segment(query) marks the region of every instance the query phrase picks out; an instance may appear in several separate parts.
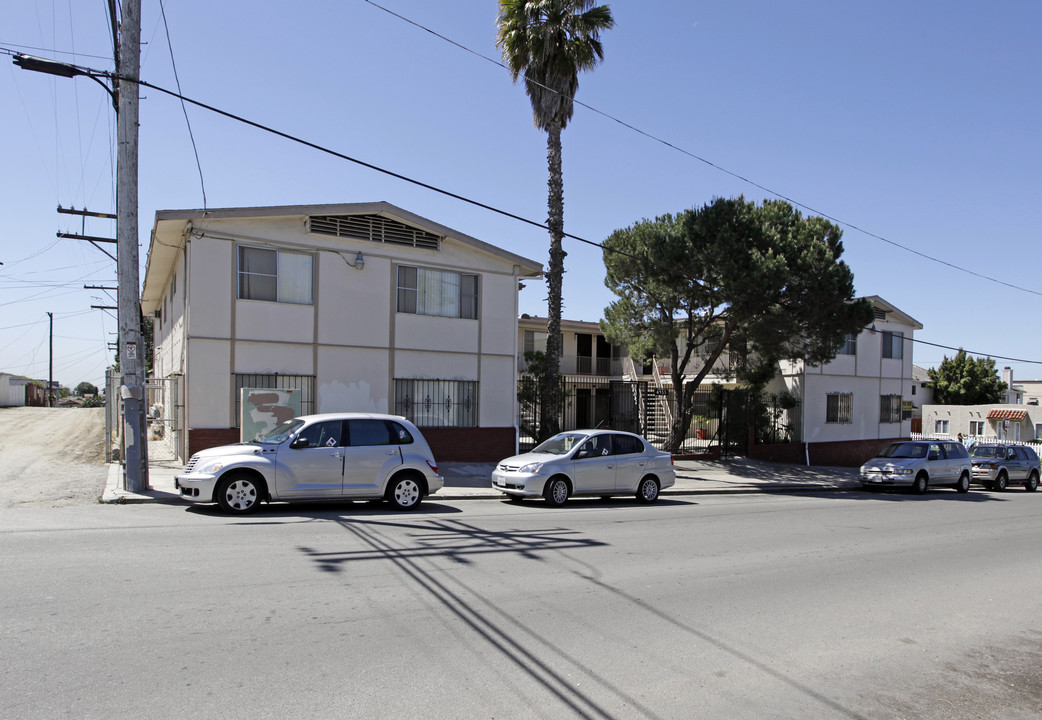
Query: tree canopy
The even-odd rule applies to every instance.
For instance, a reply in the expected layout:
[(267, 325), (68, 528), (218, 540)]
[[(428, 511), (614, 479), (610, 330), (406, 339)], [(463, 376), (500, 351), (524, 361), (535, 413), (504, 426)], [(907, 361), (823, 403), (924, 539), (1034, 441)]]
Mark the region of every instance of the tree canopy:
[(762, 388), (777, 372), (780, 359), (800, 359), (818, 365), (834, 358), (847, 334), (856, 334), (872, 321), (871, 302), (853, 297), (853, 273), (842, 260), (841, 229), (821, 217), (804, 217), (787, 202), (769, 199), (760, 206), (741, 197), (717, 200), (678, 215), (667, 215), (614, 232), (604, 243), (605, 283), (619, 298), (606, 308), (602, 329), (610, 342), (627, 346), (633, 357), (669, 358), (674, 410), (668, 450), (678, 450), (691, 420), (694, 391), (711, 371), (722, 372), (717, 362), (728, 349), (733, 360), (722, 370), (748, 385)]
[(74, 392), (77, 396), (92, 395), (98, 395), (98, 387), (87, 381), (83, 381), (76, 386)]
[(945, 356), (938, 368), (926, 370), (930, 379), (928, 385), (933, 389), (935, 402), (939, 404), (962, 405), (992, 404), (1002, 402), (1008, 386), (1000, 378), (993, 358), (975, 358), (960, 348), (952, 359)]

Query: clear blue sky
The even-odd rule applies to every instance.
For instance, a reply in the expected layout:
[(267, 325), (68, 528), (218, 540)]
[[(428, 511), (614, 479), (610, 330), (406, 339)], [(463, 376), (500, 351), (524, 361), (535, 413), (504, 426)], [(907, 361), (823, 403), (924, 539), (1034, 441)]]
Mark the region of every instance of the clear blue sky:
[[(845, 259), (855, 272), (857, 294), (882, 296), (924, 324), (916, 339), (1042, 363), (1042, 336), (1035, 328), (1042, 292), (1042, 243), (1038, 242), (1042, 155), (1042, 3), (1032, 0), (841, 3), (830, 0), (677, 1), (612, 3), (617, 27), (604, 36), (605, 63), (580, 79), (578, 100), (684, 150), (687, 155), (580, 106), (564, 134), (565, 230), (595, 242), (636, 221), (737, 194), (762, 201), (769, 193), (735, 174), (872, 234), (844, 226)], [(505, 70), (363, 0), (294, 2), (167, 2), (170, 40), (183, 94), (415, 179), (540, 222), (546, 218), (545, 135), (533, 128), (528, 98)], [(117, 326), (113, 316), (89, 307), (116, 302), (82, 285), (115, 285), (115, 263), (88, 244), (55, 238), (56, 229), (79, 231), (79, 221), (55, 213), (58, 205), (114, 212), (114, 114), (107, 94), (88, 78), (63, 79), (22, 71), (3, 54), (0, 81), (4, 123), (0, 145), (0, 371), (47, 377), (47, 312), (54, 312), (55, 377), (67, 386), (102, 380)], [(208, 207), (385, 201), (546, 264), (547, 233), (191, 107), (187, 111), (198, 148)], [(141, 107), (140, 195), (142, 279), (150, 228), (157, 210), (203, 207), (203, 194), (185, 118), (176, 99), (145, 89)], [(5, 2), (0, 10), (0, 47), (111, 70), (111, 33), (103, 0)], [(379, 0), (384, 7), (496, 61), (495, 1)], [(566, 239), (565, 318), (597, 321), (613, 296), (604, 286), (601, 251)], [(143, 0), (143, 80), (176, 90), (167, 38), (157, 0)], [(532, 282), (521, 294), (521, 311), (545, 316), (545, 285)], [(916, 344), (915, 364), (935, 367), (949, 351)], [(1042, 378), (1042, 365), (998, 360), (1022, 379)], [(1025, 289), (1014, 289), (922, 257), (873, 236)], [(114, 236), (114, 225), (92, 221), (86, 234)]]

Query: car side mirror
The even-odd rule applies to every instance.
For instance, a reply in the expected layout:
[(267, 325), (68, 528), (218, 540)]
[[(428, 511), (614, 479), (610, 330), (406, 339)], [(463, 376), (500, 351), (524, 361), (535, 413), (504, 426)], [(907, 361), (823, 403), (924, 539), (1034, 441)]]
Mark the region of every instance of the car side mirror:
[(290, 447), (293, 449), (301, 449), (308, 448), (310, 445), (308, 438), (304, 437), (298, 437), (292, 441)]

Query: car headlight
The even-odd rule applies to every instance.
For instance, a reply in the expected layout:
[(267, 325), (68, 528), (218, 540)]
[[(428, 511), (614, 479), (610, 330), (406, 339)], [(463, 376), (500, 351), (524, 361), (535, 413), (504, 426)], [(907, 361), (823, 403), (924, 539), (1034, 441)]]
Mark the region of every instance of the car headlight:
[(543, 465), (543, 462), (534, 462), (525, 465), (519, 468), (519, 472), (524, 473), (535, 473), (540, 471)]
[(914, 472), (912, 469), (903, 468), (897, 469), (892, 470), (893, 474), (905, 475), (909, 475)]
[(203, 461), (194, 469), (193, 473), (204, 474), (216, 474), (223, 468), (225, 464), (222, 460), (214, 459), (215, 460)]

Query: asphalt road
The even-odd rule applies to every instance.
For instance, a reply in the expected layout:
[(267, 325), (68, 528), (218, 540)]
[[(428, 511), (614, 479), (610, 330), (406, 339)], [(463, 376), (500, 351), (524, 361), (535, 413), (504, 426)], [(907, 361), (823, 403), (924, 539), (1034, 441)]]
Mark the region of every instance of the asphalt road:
[(207, 506), (157, 505), (0, 508), (0, 718), (268, 718), (302, 717), (573, 718), (1036, 718), (1042, 716), (1042, 622), (1039, 618), (1042, 493), (937, 493), (921, 496), (848, 493), (807, 496), (751, 495), (664, 499), (650, 508), (631, 502), (575, 501), (563, 510), (486, 500), (425, 503), (424, 510), (408, 515), (370, 504), (267, 506), (250, 518), (226, 518)]

